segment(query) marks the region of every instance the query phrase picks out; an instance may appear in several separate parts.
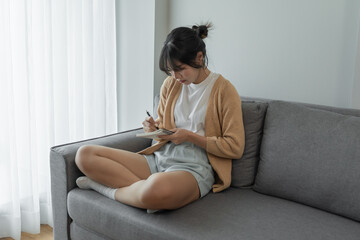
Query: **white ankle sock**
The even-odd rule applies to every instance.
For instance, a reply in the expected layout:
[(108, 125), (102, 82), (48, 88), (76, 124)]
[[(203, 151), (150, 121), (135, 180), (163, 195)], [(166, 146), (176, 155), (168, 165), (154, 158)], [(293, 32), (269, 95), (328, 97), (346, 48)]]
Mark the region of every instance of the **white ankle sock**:
[(152, 214), (160, 211), (162, 210), (148, 209), (147, 208), (147, 213), (150, 214)]
[(77, 184), (79, 188), (84, 189), (92, 189), (111, 199), (115, 200), (115, 193), (117, 189), (111, 188), (103, 185), (92, 180), (85, 176), (81, 176), (83, 177), (79, 177), (76, 181), (76, 185)]

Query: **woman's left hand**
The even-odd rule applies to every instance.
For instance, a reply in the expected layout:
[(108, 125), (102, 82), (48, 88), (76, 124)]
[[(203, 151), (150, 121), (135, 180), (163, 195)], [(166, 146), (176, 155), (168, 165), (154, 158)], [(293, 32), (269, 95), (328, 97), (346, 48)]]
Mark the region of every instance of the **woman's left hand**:
[(176, 128), (169, 130), (174, 132), (174, 133), (170, 135), (163, 135), (157, 136), (161, 139), (168, 140), (172, 142), (177, 145), (187, 141), (189, 141), (189, 137), (192, 133), (193, 132), (183, 129), (179, 128)]

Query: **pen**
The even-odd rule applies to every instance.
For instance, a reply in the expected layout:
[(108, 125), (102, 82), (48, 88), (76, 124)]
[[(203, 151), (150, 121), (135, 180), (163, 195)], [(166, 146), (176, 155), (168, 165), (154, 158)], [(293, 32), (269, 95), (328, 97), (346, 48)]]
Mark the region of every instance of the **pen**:
[[(150, 117), (152, 117), (150, 113), (146, 110), (147, 115)], [(155, 126), (157, 130), (160, 129), (156, 126)]]

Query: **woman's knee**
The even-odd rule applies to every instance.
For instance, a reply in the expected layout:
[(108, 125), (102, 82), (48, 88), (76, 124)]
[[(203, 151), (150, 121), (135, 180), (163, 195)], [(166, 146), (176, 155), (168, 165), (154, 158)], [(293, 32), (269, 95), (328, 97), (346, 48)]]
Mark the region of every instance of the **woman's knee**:
[(156, 173), (152, 175), (146, 180), (146, 184), (143, 191), (141, 195), (141, 202), (147, 206), (162, 205), (167, 202), (172, 201), (171, 199), (173, 198), (174, 194), (174, 189), (166, 180), (165, 182), (163, 178), (160, 173)]
[(79, 169), (84, 173), (90, 171), (91, 165), (91, 157), (95, 155), (94, 146), (90, 145), (83, 145), (85, 146), (81, 146), (77, 151), (75, 159), (75, 162)]

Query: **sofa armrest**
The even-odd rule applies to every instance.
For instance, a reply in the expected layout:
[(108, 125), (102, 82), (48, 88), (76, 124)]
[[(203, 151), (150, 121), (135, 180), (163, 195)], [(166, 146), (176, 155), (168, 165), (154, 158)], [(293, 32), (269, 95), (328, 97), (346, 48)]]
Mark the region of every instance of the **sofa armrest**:
[(76, 187), (76, 180), (78, 177), (83, 175), (77, 167), (75, 163), (75, 158), (78, 148), (84, 145), (99, 145), (136, 152), (141, 150), (151, 145), (151, 139), (139, 138), (135, 134), (144, 132), (142, 128), (136, 129), (96, 138), (57, 146), (52, 147), (50, 151), (51, 190), (52, 199), (54, 240), (61, 240), (70, 239), (70, 226), (71, 220), (68, 214), (67, 207), (67, 193)]

